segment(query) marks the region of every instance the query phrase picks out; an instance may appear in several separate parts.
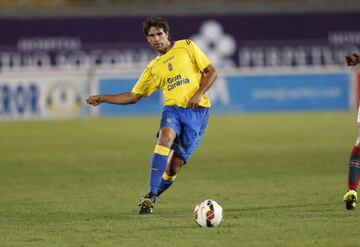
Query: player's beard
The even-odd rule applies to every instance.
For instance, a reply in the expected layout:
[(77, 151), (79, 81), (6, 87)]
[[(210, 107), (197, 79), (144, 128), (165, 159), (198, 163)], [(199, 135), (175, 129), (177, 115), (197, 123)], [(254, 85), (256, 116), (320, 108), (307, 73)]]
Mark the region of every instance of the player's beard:
[(160, 42), (162, 43), (152, 45), (153, 48), (159, 52), (159, 53), (164, 54), (167, 52), (168, 48), (169, 45), (170, 47), (170, 41), (166, 40), (168, 41)]
[(154, 47), (158, 52), (163, 53), (164, 52), (166, 48), (166, 44), (163, 43), (159, 45), (155, 45)]

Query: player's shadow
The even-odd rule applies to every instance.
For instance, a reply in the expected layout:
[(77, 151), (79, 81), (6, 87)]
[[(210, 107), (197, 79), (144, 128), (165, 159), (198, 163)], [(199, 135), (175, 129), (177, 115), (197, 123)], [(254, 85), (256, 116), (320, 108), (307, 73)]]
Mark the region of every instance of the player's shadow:
[[(279, 209), (283, 210), (284, 209), (290, 209), (295, 208), (293, 209), (300, 208), (313, 208), (318, 211), (319, 209), (319, 205), (317, 204), (299, 204), (295, 205), (282, 205), (266, 206), (256, 207), (240, 208), (242, 207), (236, 208), (224, 208), (224, 211), (230, 213), (235, 212), (254, 211), (259, 211), (268, 210)], [(331, 203), (322, 203), (321, 206), (332, 206), (335, 204)], [(329, 211), (333, 211), (334, 210), (329, 209)]]
[(189, 221), (189, 224), (185, 225), (177, 225), (161, 226), (156, 226), (156, 229), (163, 229), (168, 230), (170, 226), (171, 229), (187, 229), (200, 228), (194, 223)]

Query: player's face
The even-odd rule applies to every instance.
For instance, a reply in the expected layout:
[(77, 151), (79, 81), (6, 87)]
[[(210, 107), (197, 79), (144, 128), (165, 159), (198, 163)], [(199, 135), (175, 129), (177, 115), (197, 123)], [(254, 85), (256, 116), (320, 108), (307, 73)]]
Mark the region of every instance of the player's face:
[(166, 34), (162, 28), (154, 27), (150, 27), (150, 30), (149, 28), (147, 39), (151, 46), (160, 53), (165, 53), (167, 50), (170, 44), (168, 32)]

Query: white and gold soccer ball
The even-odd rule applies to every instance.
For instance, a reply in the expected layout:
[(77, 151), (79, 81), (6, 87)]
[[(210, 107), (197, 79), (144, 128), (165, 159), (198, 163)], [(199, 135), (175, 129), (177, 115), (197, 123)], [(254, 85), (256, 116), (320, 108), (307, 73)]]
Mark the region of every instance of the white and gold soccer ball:
[(224, 213), (222, 207), (215, 201), (211, 199), (206, 199), (200, 203), (195, 207), (194, 214), (194, 218), (196, 223), (201, 227), (216, 227), (220, 225), (223, 219)]

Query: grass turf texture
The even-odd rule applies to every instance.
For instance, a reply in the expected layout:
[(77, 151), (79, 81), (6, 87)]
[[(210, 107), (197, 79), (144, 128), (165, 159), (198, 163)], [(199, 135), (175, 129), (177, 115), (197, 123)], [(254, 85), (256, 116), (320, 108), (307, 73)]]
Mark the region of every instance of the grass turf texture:
[[(183, 168), (174, 185), (159, 199), (153, 215), (139, 216), (137, 207), (138, 199), (147, 192), (149, 163), (155, 144), (155, 136), (158, 126), (159, 117), (44, 121), (0, 122), (0, 246), (170, 246), (275, 246), (357, 246), (360, 208), (350, 212), (345, 210), (342, 200), (346, 187), (349, 154), (356, 137), (355, 113), (351, 112), (326, 113), (258, 114), (231, 116), (212, 116), (204, 139), (188, 166)], [(220, 202), (226, 215), (223, 223), (219, 228), (200, 229), (193, 221), (193, 210), (196, 204), (208, 197)]]

